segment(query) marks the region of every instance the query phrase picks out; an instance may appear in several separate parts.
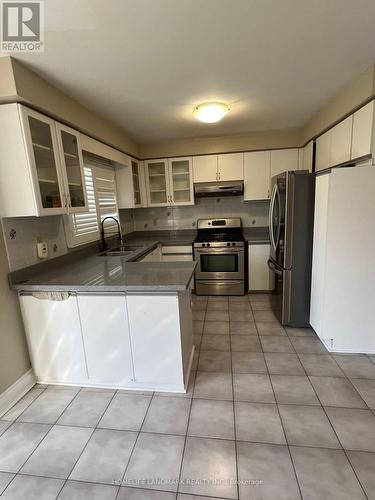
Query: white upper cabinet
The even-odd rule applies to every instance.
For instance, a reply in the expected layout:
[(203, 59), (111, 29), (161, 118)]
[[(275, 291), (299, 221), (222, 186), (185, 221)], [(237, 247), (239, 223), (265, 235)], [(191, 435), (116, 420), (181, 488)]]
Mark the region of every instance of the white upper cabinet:
[(194, 204), (193, 179), (193, 171), (191, 158), (175, 158), (168, 161), (170, 196), (170, 200), (173, 205), (190, 205)]
[(168, 165), (168, 161), (163, 159), (158, 160), (145, 161), (146, 187), (147, 187), (148, 205), (151, 206), (166, 206), (170, 204), (169, 192)]
[(148, 206), (186, 205), (190, 205), (194, 204), (192, 163), (190, 156), (186, 158), (173, 158), (168, 160), (162, 159), (145, 161), (145, 171), (148, 202)]
[(80, 143), (80, 136), (78, 132), (60, 123), (56, 123), (56, 128), (62, 165), (62, 171), (66, 187), (67, 204), (69, 212), (86, 212), (88, 206), (84, 178), (84, 170), (82, 154)]
[(332, 134), (330, 129), (316, 140), (316, 151), (315, 170), (318, 171), (331, 167), (330, 159), (331, 145)]
[(0, 215), (4, 217), (53, 215), (88, 211), (87, 199), (83, 171), (83, 165), (79, 134), (72, 129), (54, 121), (44, 115), (18, 104), (9, 104), (0, 106), (0, 121), (3, 125), (0, 137), (1, 184), (0, 189)]
[(351, 159), (363, 157), (373, 152), (374, 144), (374, 105), (375, 101), (373, 100), (353, 114), (353, 131), (352, 138)]
[(307, 170), (312, 173), (313, 163), (313, 141), (310, 141), (304, 148), (300, 148), (299, 150), (298, 167), (299, 170)]
[(248, 152), (244, 153), (244, 200), (264, 200), (269, 198), (271, 162), (271, 151), (258, 151), (256, 152)]
[(122, 164), (116, 166), (116, 182), (118, 207), (121, 209), (147, 207), (147, 198), (145, 180), (144, 163), (129, 157), (126, 157)]
[(204, 182), (213, 182), (217, 180), (217, 175), (218, 159), (217, 155), (206, 155), (204, 156), (197, 156), (193, 157), (193, 179), (195, 183)]
[(227, 154), (222, 154), (218, 155), (218, 181), (227, 181), (244, 180), (244, 153), (229, 153)]
[(298, 148), (293, 149), (271, 150), (271, 178), (274, 176), (287, 171), (292, 171), (298, 169)]
[(347, 118), (339, 123), (331, 129), (331, 139), (330, 162), (332, 166), (341, 164), (346, 162), (350, 160), (351, 156), (351, 142), (352, 134), (353, 114)]

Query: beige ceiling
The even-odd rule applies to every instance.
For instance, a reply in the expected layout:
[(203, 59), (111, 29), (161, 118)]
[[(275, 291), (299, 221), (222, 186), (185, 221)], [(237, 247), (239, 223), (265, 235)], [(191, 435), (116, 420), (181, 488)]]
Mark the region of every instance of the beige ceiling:
[[(171, 139), (251, 132), (301, 126), (341, 87), (375, 59), (375, 0), (49, 0), (45, 0), (46, 32), (44, 53), (16, 56), (31, 68), (86, 106), (119, 125), (140, 143)], [(232, 111), (221, 123), (213, 125), (199, 123), (192, 116), (193, 105), (206, 100), (224, 100), (231, 105)]]

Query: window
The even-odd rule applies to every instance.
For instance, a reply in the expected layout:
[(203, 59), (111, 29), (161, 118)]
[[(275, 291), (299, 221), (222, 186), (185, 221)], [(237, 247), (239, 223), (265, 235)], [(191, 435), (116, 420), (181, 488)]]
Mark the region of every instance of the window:
[[(100, 239), (100, 224), (104, 217), (112, 216), (118, 219), (118, 214), (115, 179), (115, 172), (113, 167), (105, 165), (99, 165), (95, 162), (85, 159), (85, 164), (84, 171), (88, 202), (88, 212), (69, 215), (65, 217), (64, 224), (68, 247), (74, 247)], [(117, 231), (117, 226), (114, 222), (108, 221), (105, 226), (107, 234), (113, 232)]]

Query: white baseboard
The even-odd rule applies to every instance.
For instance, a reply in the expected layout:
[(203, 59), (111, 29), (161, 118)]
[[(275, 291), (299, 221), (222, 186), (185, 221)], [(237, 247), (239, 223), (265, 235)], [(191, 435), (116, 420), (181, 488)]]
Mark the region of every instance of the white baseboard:
[(18, 380), (2, 393), (0, 395), (0, 417), (3, 415), (20, 399), (35, 385), (36, 381), (33, 371), (32, 372), (32, 368), (21, 377)]

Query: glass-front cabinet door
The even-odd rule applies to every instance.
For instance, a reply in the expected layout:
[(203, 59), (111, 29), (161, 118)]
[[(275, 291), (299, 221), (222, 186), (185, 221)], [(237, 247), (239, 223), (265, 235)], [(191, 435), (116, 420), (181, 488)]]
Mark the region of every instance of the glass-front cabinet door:
[(192, 167), (192, 163), (191, 158), (177, 158), (169, 160), (169, 169), (170, 189), (171, 203), (174, 205), (189, 205), (194, 204), (193, 184)]
[(148, 196), (148, 206), (165, 206), (171, 203), (168, 183), (167, 160), (146, 161), (146, 180)]
[(88, 206), (84, 178), (83, 162), (79, 138), (79, 134), (72, 129), (56, 122), (56, 126), (60, 151), (61, 160), (65, 177), (67, 204), (69, 213), (86, 212)]
[(23, 108), (22, 115), (26, 144), (29, 151), (29, 157), (32, 168), (38, 209), (39, 215), (57, 214), (66, 212), (63, 184), (59, 162), (58, 146), (55, 133), (55, 125), (53, 120), (29, 109)]
[(142, 206), (141, 187), (141, 181), (140, 176), (139, 165), (137, 161), (133, 160), (131, 161), (132, 175), (133, 181), (134, 199), (134, 203), (135, 207), (139, 207)]

